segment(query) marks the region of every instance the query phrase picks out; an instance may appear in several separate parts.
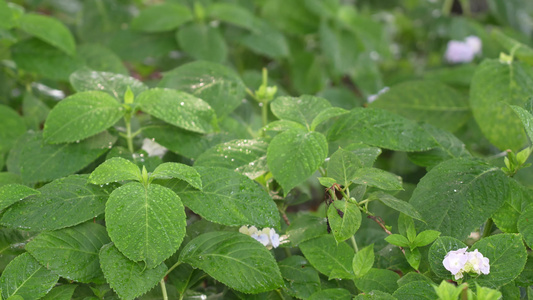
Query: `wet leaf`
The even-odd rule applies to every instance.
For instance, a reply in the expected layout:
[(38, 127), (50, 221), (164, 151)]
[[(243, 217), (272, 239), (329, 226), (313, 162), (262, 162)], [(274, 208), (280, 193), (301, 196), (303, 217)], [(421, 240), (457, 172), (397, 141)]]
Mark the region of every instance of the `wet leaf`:
[(403, 190), (401, 177), (386, 171), (380, 169), (374, 168), (359, 168), (354, 172), (352, 182), (359, 184), (363, 184), (385, 190)]
[(80, 170), (109, 150), (117, 138), (106, 132), (101, 133), (78, 143), (52, 145), (44, 143), (41, 134), (28, 132), (24, 137), (24, 143), (20, 144), (21, 149), (15, 149), (21, 152), (17, 162), (24, 183), (32, 183), (52, 180), (72, 174)]
[[(193, 211), (209, 221), (230, 226), (253, 225), (260, 227), (272, 227), (279, 228), (279, 214), (276, 205), (269, 195), (259, 186), (256, 183), (245, 176), (228, 169), (218, 168), (198, 167), (196, 168), (202, 179), (202, 191), (193, 188), (183, 181), (170, 181), (164, 185), (171, 188), (181, 197), (184, 204)], [(216, 207), (219, 209), (212, 209)]]
[(356, 233), (359, 228), (361, 224), (362, 218), (361, 213), (357, 205), (343, 200), (337, 200), (330, 204), (327, 211), (327, 215), (332, 232), (337, 242), (342, 242), (351, 237)]
[(188, 130), (199, 133), (206, 133), (212, 131), (211, 123), (215, 115), (213, 110), (206, 102), (187, 93), (169, 89), (154, 88), (144, 92), (138, 97), (137, 101), (141, 110), (162, 120), (172, 125)]
[(110, 242), (105, 227), (94, 223), (85, 223), (80, 225), (55, 231), (44, 232), (34, 238), (31, 242), (26, 245), (26, 250), (43, 265), (56, 274), (62, 277), (79, 282), (88, 283), (92, 282), (99, 283), (105, 283), (100, 266), (98, 255), (101, 247)]
[(100, 187), (88, 184), (86, 175), (73, 175), (68, 177), (62, 178), (45, 185), (39, 189), (40, 195), (35, 196), (18, 202), (8, 208), (3, 215), (0, 223), (4, 226), (15, 228), (20, 228), (34, 230), (38, 231), (43, 230), (54, 230), (79, 224), (95, 217), (104, 212), (104, 205), (109, 195), (109, 191)]
[(99, 71), (95, 71), (88, 69), (80, 69), (70, 75), (69, 79), (71, 84), (77, 92), (94, 91), (102, 91), (112, 96), (117, 100), (122, 103), (124, 98), (125, 93), (129, 87), (136, 97), (149, 88), (146, 85), (140, 81), (134, 78), (125, 75)]
[(191, 23), (180, 27), (176, 35), (177, 40), (182, 50), (188, 54), (193, 58), (197, 60), (201, 60), (210, 61), (218, 63), (223, 63), (227, 58), (228, 51), (226, 43), (218, 28), (212, 27), (210, 25), (202, 23)]
[(250, 140), (246, 139), (239, 139), (220, 144), (217, 145), (207, 150), (199, 156), (194, 165), (197, 166), (221, 167), (234, 170), (252, 179), (256, 178), (268, 171), (266, 164), (266, 155), (268, 144), (264, 140), (258, 139), (254, 139)]
[(491, 143), (502, 150), (508, 149), (517, 150), (527, 143), (527, 138), (520, 119), (516, 118), (516, 114), (508, 104), (512, 105), (523, 106), (533, 93), (533, 71), (530, 66), (518, 61), (514, 61), (509, 64), (502, 63), (496, 59), (485, 59), (477, 68), (471, 83), (470, 94), (470, 103), (473, 114), (482, 132)]
[(15, 111), (11, 108), (5, 105), (0, 105), (0, 120), (3, 120), (0, 123), (0, 154), (9, 151), (14, 145), (17, 139), (21, 136), (26, 132), (26, 126), (23, 118)]
[(26, 186), (19, 184), (8, 184), (0, 187), (0, 210), (5, 209), (11, 205), (26, 198), (31, 196), (40, 194), (40, 192)]
[(325, 289), (317, 292), (311, 295), (308, 299), (311, 300), (329, 299), (332, 300), (351, 300), (352, 296), (351, 292), (345, 289), (339, 288), (332, 288), (330, 289)]
[(447, 253), (451, 251), (455, 251), (459, 249), (467, 247), (463, 242), (455, 238), (447, 236), (441, 236), (435, 240), (435, 241), (431, 246), (428, 254), (428, 258), (430, 265), (432, 271), (439, 277), (445, 279), (454, 279), (451, 272), (446, 269), (443, 264), (443, 261)]
[(451, 236), (461, 239), (465, 238), (503, 205), (509, 194), (510, 179), (498, 168), (476, 159), (452, 159), (437, 165), (422, 178), (414, 191), (409, 203), (416, 207), (426, 224), (421, 225), (419, 230), (432, 229), (439, 231), (444, 235)]
[(74, 292), (78, 286), (74, 284), (62, 284), (64, 285), (59, 285), (53, 288), (42, 300), (71, 300), (74, 293)]
[(422, 128), (414, 122), (405, 118), (390, 112), (378, 109), (355, 108), (349, 113), (345, 115), (333, 124), (330, 129), (328, 135), (328, 140), (331, 141), (351, 143), (360, 142), (383, 148), (400, 151), (424, 151), (436, 147), (437, 145), (433, 138)]
[(137, 165), (130, 161), (126, 159), (119, 157), (114, 157), (107, 160), (101, 164), (93, 171), (89, 177), (88, 182), (95, 184), (100, 184), (100, 185), (112, 182), (122, 181), (129, 180), (142, 181), (141, 171)]
[(375, 198), (385, 205), (391, 208), (415, 219), (423, 221), (422, 217), (415, 207), (408, 202), (398, 199), (391, 195), (383, 192), (373, 193), (370, 197)]
[(372, 243), (371, 245), (364, 248), (357, 252), (353, 258), (352, 267), (356, 278), (360, 278), (370, 271), (370, 270), (374, 264), (375, 255), (374, 254), (374, 247)]
[(201, 178), (196, 169), (190, 166), (183, 164), (170, 162), (161, 164), (152, 172), (151, 177), (157, 179), (167, 179), (174, 178), (182, 180), (186, 182), (196, 189), (202, 190), (202, 182)]
[(320, 290), (320, 280), (318, 272), (314, 269), (304, 257), (298, 255), (294, 255), (286, 258), (278, 263), (282, 276), (285, 280), (285, 289), (287, 293), (294, 297), (301, 299), (307, 299), (312, 294)]
[(146, 268), (154, 268), (177, 251), (185, 235), (186, 219), (184, 208), (178, 196), (171, 190), (156, 184), (151, 184), (146, 187), (137, 182), (131, 182), (113, 191), (106, 204), (105, 215), (106, 224), (109, 235), (114, 244), (125, 256), (134, 261), (146, 261)]
[(232, 70), (220, 64), (204, 61), (196, 61), (184, 65), (165, 73), (158, 86), (166, 88), (171, 88), (189, 93), (207, 102), (215, 111), (218, 117), (223, 117), (240, 105), (245, 95), (245, 85), (237, 74)]
[(285, 96), (276, 98), (271, 104), (271, 109), (273, 114), (280, 119), (297, 122), (304, 125), (310, 130), (311, 124), (316, 117), (325, 110), (331, 107), (330, 103), (325, 98), (305, 95), (300, 97), (287, 97)]
[(393, 294), (394, 297), (399, 300), (408, 300), (417, 299), (422, 300), (426, 299), (428, 300), (439, 299), (432, 284), (425, 281), (415, 281), (404, 285), (397, 289)]
[(330, 278), (351, 279), (354, 277), (352, 265), (354, 254), (354, 250), (345, 243), (343, 242), (338, 243), (332, 235), (324, 235), (319, 237), (300, 243), (300, 249), (308, 261), (320, 272)]
[(385, 269), (381, 269), (371, 268), (368, 273), (361, 278), (355, 280), (355, 284), (357, 288), (366, 293), (368, 293), (374, 290), (382, 291), (388, 293), (392, 293), (396, 290), (398, 286), (397, 282), (400, 277), (398, 274), (390, 270)]
[(51, 110), (44, 125), (44, 130), (43, 134), (45, 142), (55, 144), (73, 142), (81, 140), (99, 133), (114, 125), (118, 120), (124, 116), (124, 108), (113, 98), (105, 93), (97, 91), (90, 91), (77, 93), (62, 100)]
[(99, 257), (102, 270), (107, 281), (113, 290), (123, 299), (132, 300), (148, 291), (158, 283), (163, 277), (168, 268), (162, 263), (152, 268), (148, 268), (142, 263), (134, 262), (125, 257), (113, 244), (107, 244), (100, 249)]
[(51, 290), (58, 280), (59, 276), (54, 274), (41, 265), (28, 253), (25, 253), (20, 255), (10, 262), (0, 277), (0, 288), (2, 293), (2, 297), (7, 298), (16, 295), (20, 296), (25, 300), (37, 300), (44, 296), (47, 292)]
[(295, 129), (280, 133), (273, 138), (267, 150), (267, 164), (275, 179), (282, 185), (285, 196), (289, 193), (292, 188), (301, 183), (314, 174), (323, 163), (327, 156), (328, 151), (328, 147), (326, 139), (321, 133), (315, 132), (306, 132)]
[(280, 287), (283, 283), (279, 269), (274, 258), (267, 248), (251, 237), (241, 233), (233, 232), (210, 232), (201, 235), (190, 242), (185, 246), (180, 254), (180, 260), (203, 270), (215, 279), (225, 284), (229, 287), (245, 293), (258, 293), (272, 290)]

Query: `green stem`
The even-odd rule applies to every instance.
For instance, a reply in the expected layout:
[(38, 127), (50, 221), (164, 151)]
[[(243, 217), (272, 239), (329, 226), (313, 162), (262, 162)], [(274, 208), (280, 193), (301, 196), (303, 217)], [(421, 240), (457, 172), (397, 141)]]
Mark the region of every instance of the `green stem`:
[(451, 8), (452, 10), (454, 0), (445, 0), (445, 1), (442, 8), (442, 12), (444, 16), (449, 16), (451, 12)]
[(164, 277), (163, 277), (160, 282), (163, 298), (164, 300), (168, 300), (168, 297), (166, 289), (165, 281)]
[(263, 127), (267, 125), (268, 123), (268, 102), (264, 101), (266, 102), (261, 102), (262, 114), (262, 121)]
[(493, 222), (492, 218), (488, 218), (490, 219), (487, 219), (482, 236), (482, 238), (484, 238), (490, 236), (491, 232), (492, 232)]
[(164, 277), (166, 277), (168, 275), (176, 268), (181, 264), (181, 261), (179, 261), (176, 263), (170, 268), (168, 270), (165, 274)]
[(351, 241), (356, 253), (359, 251), (356, 241), (353, 235), (351, 237)]
[(134, 152), (133, 143), (133, 136), (131, 130), (131, 124), (130, 119), (131, 121), (131, 117), (125, 117), (126, 131), (126, 137), (128, 148), (128, 150), (132, 153)]
[(280, 298), (280, 299), (284, 300), (285, 299), (282, 294), (280, 289), (277, 289), (276, 291), (278, 294)]

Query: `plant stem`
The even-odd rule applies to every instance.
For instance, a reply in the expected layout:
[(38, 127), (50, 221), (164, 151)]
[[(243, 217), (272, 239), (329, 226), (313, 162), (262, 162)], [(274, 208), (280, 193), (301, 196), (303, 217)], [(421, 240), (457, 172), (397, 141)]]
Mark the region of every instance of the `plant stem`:
[(353, 235), (351, 237), (351, 241), (356, 253), (359, 251), (358, 246), (355, 239)]
[(493, 222), (492, 218), (488, 218), (490, 219), (487, 219), (482, 236), (482, 238), (490, 236), (490, 235), (492, 232), (492, 227), (494, 222)]
[(453, 5), (454, 0), (445, 0), (442, 8), (442, 12), (444, 16), (449, 16), (451, 12)]
[(164, 300), (168, 300), (168, 297), (166, 289), (165, 281), (165, 277), (163, 277), (160, 282), (163, 298)]
[(261, 102), (262, 116), (262, 121), (263, 127), (267, 125), (268, 123), (268, 102), (264, 101), (266, 102)]
[(282, 294), (280, 290), (278, 288), (276, 291), (278, 294), (280, 298), (280, 299), (284, 300), (285, 299)]
[(132, 153), (134, 152), (133, 143), (133, 136), (131, 130), (131, 121), (130, 123), (131, 117), (125, 117), (126, 131), (126, 137), (128, 148), (128, 150)]
[(171, 271), (172, 271), (181, 264), (181, 261), (179, 261), (176, 263), (170, 268), (168, 270), (165, 274), (164, 277), (165, 277), (171, 273)]

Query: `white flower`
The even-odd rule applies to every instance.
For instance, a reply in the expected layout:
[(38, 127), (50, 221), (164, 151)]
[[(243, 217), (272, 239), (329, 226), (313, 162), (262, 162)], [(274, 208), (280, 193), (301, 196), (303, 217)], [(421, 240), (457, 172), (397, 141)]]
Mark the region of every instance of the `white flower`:
[(453, 274), (456, 280), (463, 278), (463, 273), (474, 273), (478, 275), (482, 273), (486, 275), (489, 274), (490, 270), (489, 259), (485, 257), (476, 249), (472, 252), (466, 252), (467, 248), (466, 247), (457, 250), (448, 252), (443, 260), (443, 264), (445, 268)]
[(447, 47), (445, 54), (445, 58), (448, 62), (453, 63), (464, 63), (471, 62), (477, 54), (481, 53), (482, 46), (482, 42), (480, 38), (476, 36), (468, 36), (464, 41), (460, 41), (452, 40), (448, 42)]
[(462, 248), (455, 251), (451, 251), (447, 253), (443, 261), (444, 267), (454, 275), (456, 280), (457, 280), (463, 277), (463, 269), (468, 260), (468, 256), (466, 254), (466, 248)]
[(259, 230), (254, 226), (248, 227), (243, 225), (239, 230), (239, 232), (250, 236), (260, 242), (269, 249), (276, 248), (282, 243), (287, 242), (287, 237), (285, 236), (280, 237), (273, 228), (266, 228)]
[(168, 149), (162, 146), (151, 139), (144, 138), (142, 146), (142, 149), (148, 153), (148, 156), (157, 156), (161, 158), (165, 155), (164, 154), (168, 151)]

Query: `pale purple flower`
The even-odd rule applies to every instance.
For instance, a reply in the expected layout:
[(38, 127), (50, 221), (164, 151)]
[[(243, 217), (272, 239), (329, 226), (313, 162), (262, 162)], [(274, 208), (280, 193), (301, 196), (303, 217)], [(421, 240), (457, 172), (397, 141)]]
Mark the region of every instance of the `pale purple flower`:
[(457, 280), (463, 277), (463, 269), (468, 260), (468, 257), (466, 253), (466, 247), (457, 250), (448, 252), (445, 257), (443, 261), (444, 267), (454, 275), (456, 280)]
[(242, 233), (250, 236), (258, 241), (262, 244), (269, 249), (273, 248), (277, 248), (281, 243), (287, 242), (287, 237), (285, 236), (280, 237), (273, 228), (266, 228), (259, 230), (254, 226), (248, 227), (243, 225), (238, 231)]
[(482, 273), (486, 275), (489, 274), (490, 270), (489, 259), (485, 257), (476, 249), (472, 252), (468, 252), (468, 261), (465, 267), (465, 271), (469, 272), (473, 272), (479, 275), (480, 274)]
[(448, 42), (447, 47), (445, 54), (445, 59), (450, 63), (467, 63), (472, 61), (477, 54), (481, 53), (482, 46), (482, 42), (480, 38), (476, 36), (469, 36), (463, 41), (452, 40)]

